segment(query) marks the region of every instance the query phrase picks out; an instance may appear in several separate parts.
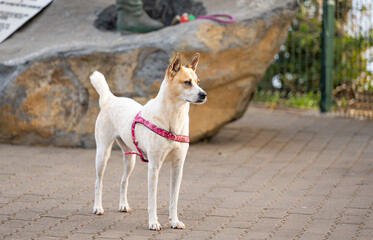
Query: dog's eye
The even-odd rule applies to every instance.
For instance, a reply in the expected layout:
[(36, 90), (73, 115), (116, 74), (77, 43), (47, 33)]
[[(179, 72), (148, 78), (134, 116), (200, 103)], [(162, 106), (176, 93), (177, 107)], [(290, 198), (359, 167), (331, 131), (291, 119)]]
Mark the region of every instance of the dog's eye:
[(192, 85), (191, 80), (187, 80), (189, 81), (185, 81), (184, 84), (188, 85), (186, 86), (191, 86)]

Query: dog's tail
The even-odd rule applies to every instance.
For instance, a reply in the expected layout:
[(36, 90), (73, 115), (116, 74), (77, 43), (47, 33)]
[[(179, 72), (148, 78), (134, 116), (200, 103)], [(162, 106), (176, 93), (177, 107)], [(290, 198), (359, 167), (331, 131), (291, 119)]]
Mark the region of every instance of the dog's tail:
[(91, 73), (90, 79), (91, 83), (96, 90), (99, 95), (100, 95), (99, 102), (99, 103), (101, 109), (106, 103), (111, 96), (113, 96), (113, 94), (111, 93), (108, 85), (103, 74), (97, 71), (95, 71), (92, 75)]

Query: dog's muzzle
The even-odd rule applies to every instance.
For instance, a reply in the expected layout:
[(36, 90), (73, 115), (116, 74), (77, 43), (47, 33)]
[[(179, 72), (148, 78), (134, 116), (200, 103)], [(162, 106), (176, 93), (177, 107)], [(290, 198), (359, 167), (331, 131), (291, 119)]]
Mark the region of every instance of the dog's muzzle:
[(207, 99), (207, 95), (206, 92), (202, 91), (198, 93), (198, 98), (197, 103), (202, 103)]

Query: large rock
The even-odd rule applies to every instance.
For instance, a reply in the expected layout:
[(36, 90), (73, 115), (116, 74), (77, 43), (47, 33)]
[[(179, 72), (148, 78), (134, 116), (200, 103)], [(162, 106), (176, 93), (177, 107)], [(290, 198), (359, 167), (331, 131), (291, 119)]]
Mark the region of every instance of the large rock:
[(0, 46), (0, 142), (21, 144), (49, 144), (60, 146), (94, 147), (94, 122), (99, 111), (98, 96), (90, 84), (88, 77), (95, 70), (99, 70), (106, 76), (111, 89), (116, 95), (130, 97), (142, 103), (155, 96), (163, 78), (164, 72), (170, 60), (175, 53), (180, 51), (186, 59), (196, 52), (202, 53), (197, 73), (201, 81), (201, 85), (208, 94), (208, 101), (203, 105), (192, 105), (190, 113), (191, 119), (190, 134), (193, 141), (211, 136), (225, 124), (242, 116), (253, 95), (257, 84), (287, 35), (289, 24), (294, 15), (297, 5), (296, 0), (237, 1), (236, 5), (229, 1), (203, 0), (208, 13), (228, 13), (236, 16), (237, 22), (232, 24), (221, 24), (207, 20), (200, 20), (165, 28), (155, 33), (122, 35), (118, 33), (97, 31), (92, 24), (98, 11), (107, 7), (107, 0), (84, 1), (66, 0), (55, 0), (52, 4), (37, 17)]

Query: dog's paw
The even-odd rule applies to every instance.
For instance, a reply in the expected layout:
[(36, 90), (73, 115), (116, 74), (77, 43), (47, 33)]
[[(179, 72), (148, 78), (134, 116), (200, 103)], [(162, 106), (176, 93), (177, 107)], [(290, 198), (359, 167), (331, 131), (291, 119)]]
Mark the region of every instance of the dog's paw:
[(101, 207), (94, 207), (93, 209), (93, 213), (97, 215), (103, 215), (104, 213), (104, 209)]
[(119, 211), (122, 212), (130, 212), (132, 210), (129, 205), (121, 204), (119, 206)]
[(156, 222), (149, 222), (149, 229), (151, 230), (158, 231), (162, 230), (162, 228), (159, 222), (158, 221)]
[(176, 229), (185, 229), (185, 224), (183, 222), (179, 221), (173, 221), (171, 220), (170, 222), (171, 228)]

